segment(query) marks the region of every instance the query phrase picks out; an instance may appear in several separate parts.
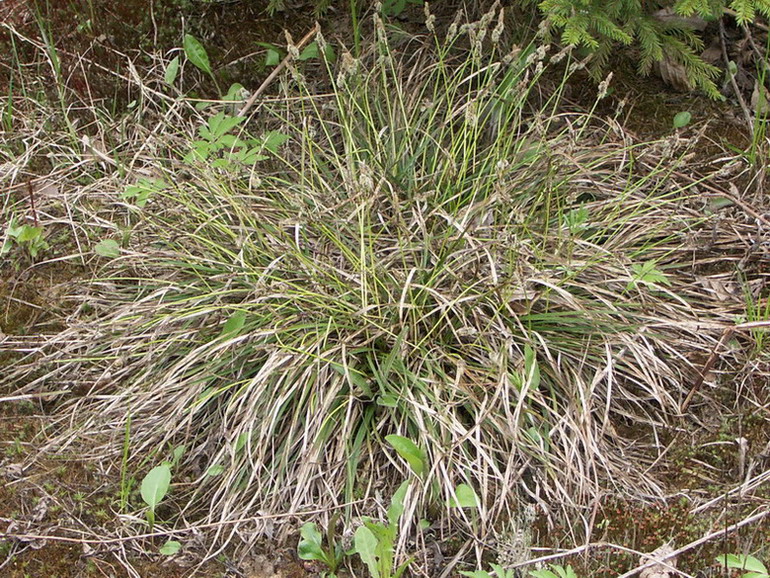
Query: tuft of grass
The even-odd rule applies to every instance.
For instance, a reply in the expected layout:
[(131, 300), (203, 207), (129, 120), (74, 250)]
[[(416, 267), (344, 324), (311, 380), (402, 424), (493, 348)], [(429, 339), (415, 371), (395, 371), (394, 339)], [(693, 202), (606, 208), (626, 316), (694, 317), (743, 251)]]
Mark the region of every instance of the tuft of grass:
[[(188, 448), (174, 475), (191, 479), (187, 492), (176, 492), (180, 517), (234, 522), (252, 515), (342, 509), (349, 519), (372, 511), (378, 492), (391, 492), (407, 471), (386, 452), (388, 435), (414, 440), (428, 465), (405, 502), (400, 534), (405, 541), (417, 512), (454, 520), (484, 537), (515, 515), (524, 499), (576, 511), (609, 488), (646, 496), (663, 494), (660, 483), (647, 474), (648, 461), (618, 431), (653, 431), (678, 413), (692, 367), (681, 350), (710, 351), (700, 321), (716, 312), (686, 287), (692, 280), (682, 262), (689, 233), (705, 219), (691, 208), (692, 186), (675, 184), (676, 158), (667, 142), (632, 145), (618, 125), (564, 109), (559, 93), (575, 64), (567, 51), (562, 84), (544, 96), (547, 46), (500, 47), (494, 12), (439, 37), (395, 39), (376, 16), (371, 48), (327, 64), (323, 90), (309, 84), (298, 66), (289, 66), (277, 97), (264, 99), (249, 130), (234, 120), (205, 158), (190, 154), (200, 127), (214, 118), (147, 90), (169, 122), (142, 133), (130, 164), (119, 166), (99, 224), (125, 234), (120, 248), (90, 256), (102, 269), (87, 298), (92, 307), (0, 379), (0, 383), (23, 383), (21, 391), (85, 382), (88, 394), (70, 398), (59, 409), (61, 433), (47, 448), (94, 441), (104, 459), (115, 459), (123, 472), (176, 446)], [(245, 162), (235, 148), (263, 141), (247, 133), (288, 135), (288, 140)], [(471, 519), (450, 505), (461, 483), (476, 491), (479, 503)], [(216, 535), (220, 543), (232, 539), (236, 523)], [(259, 517), (256, 531), (269, 531), (272, 520)]]

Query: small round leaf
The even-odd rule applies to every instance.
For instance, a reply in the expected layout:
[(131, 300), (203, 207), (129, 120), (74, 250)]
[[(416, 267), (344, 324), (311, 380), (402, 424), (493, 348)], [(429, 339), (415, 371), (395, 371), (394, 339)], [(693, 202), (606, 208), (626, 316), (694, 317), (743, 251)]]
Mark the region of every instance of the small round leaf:
[(173, 555), (179, 552), (182, 546), (180, 542), (173, 540), (167, 540), (159, 549), (159, 553), (166, 555)]
[(94, 248), (95, 253), (100, 256), (113, 258), (119, 256), (120, 252), (119, 245), (117, 241), (110, 239), (105, 239), (96, 244)]
[(690, 123), (692, 116), (689, 111), (682, 111), (675, 115), (673, 122), (673, 126), (677, 129), (682, 128)]

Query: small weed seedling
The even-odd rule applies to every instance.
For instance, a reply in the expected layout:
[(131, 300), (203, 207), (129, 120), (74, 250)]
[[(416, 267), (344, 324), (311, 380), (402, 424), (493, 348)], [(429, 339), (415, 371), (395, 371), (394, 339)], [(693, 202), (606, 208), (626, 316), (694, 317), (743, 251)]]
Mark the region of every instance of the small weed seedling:
[(143, 208), (152, 196), (166, 189), (169, 185), (161, 179), (147, 178), (141, 178), (133, 185), (129, 185), (122, 194), (122, 198), (133, 203), (137, 208)]
[[(164, 462), (150, 470), (141, 482), (140, 493), (143, 500), (148, 505), (147, 517), (150, 534), (154, 529), (156, 507), (160, 503), (167, 493), (169, 489), (171, 480), (171, 470), (178, 462), (185, 450), (184, 446), (180, 446), (174, 449), (173, 462)], [(178, 553), (182, 546), (181, 543), (175, 540), (167, 540), (158, 550), (161, 554), (170, 556)]]
[[(256, 43), (267, 50), (264, 63), (266, 67), (273, 67), (278, 66), (286, 55), (286, 51), (282, 48), (274, 44), (262, 42)], [(303, 62), (320, 58), (321, 53), (317, 41), (312, 41), (297, 56), (296, 61)], [(332, 63), (336, 60), (336, 54), (332, 45), (324, 45), (324, 57), (327, 62)]]
[(645, 285), (654, 288), (658, 285), (663, 285), (670, 286), (671, 283), (666, 274), (657, 268), (657, 261), (650, 260), (643, 263), (636, 263), (632, 264), (633, 276), (632, 280), (628, 284), (626, 290), (628, 291), (641, 285)]
[(399, 578), (411, 562), (411, 558), (394, 569), (395, 546), (398, 533), (398, 522), (404, 510), (403, 501), (410, 481), (406, 481), (401, 484), (392, 497), (390, 506), (387, 512), (387, 523), (375, 522), (370, 519), (364, 519), (364, 525), (358, 528), (354, 536), (354, 546), (353, 551), (359, 555), (373, 578)]
[(244, 138), (228, 133), (247, 119), (243, 117), (231, 116), (224, 112), (220, 112), (208, 119), (206, 125), (199, 127), (198, 132), (200, 139), (192, 142), (192, 149), (183, 159), (185, 163), (190, 164), (197, 162), (210, 162), (211, 167), (229, 169), (240, 166), (248, 166), (269, 158), (266, 153), (276, 153), (278, 149), (289, 137), (277, 131), (271, 131), (265, 134), (261, 139)]
[(420, 478), (426, 470), (427, 461), (424, 451), (417, 446), (413, 441), (405, 437), (393, 434), (385, 437), (386, 441), (394, 448), (401, 458), (405, 460), (416, 475)]
[(690, 123), (692, 118), (692, 114), (688, 111), (681, 111), (674, 116), (673, 123), (673, 127), (676, 129), (684, 128), (686, 126)]
[(162, 501), (169, 489), (171, 478), (171, 465), (168, 461), (150, 470), (141, 482), (140, 492), (143, 500), (148, 506), (147, 517), (150, 533), (154, 528), (156, 507)]
[(0, 248), (0, 256), (4, 256), (10, 252), (14, 244), (25, 249), (33, 259), (37, 258), (38, 254), (49, 248), (49, 244), (45, 240), (42, 226), (36, 226), (25, 224), (18, 224), (15, 218), (12, 218), (6, 230), (5, 240)]
[[(171, 479), (171, 470), (178, 465), (186, 450), (186, 445), (179, 445), (173, 449), (171, 462), (165, 461), (148, 472), (142, 481), (140, 491), (142, 498), (149, 507), (148, 518), (150, 525), (151, 532), (154, 524), (154, 514), (157, 504), (161, 501), (168, 491)], [(126, 427), (126, 433), (130, 429)]]
[(323, 540), (323, 536), (314, 523), (310, 522), (304, 524), (300, 530), (301, 539), (298, 545), (298, 555), (301, 560), (314, 560), (322, 563), (328, 568), (329, 572), (323, 572), (321, 575), (327, 578), (336, 578), (336, 572), (340, 564), (345, 553), (341, 543), (335, 539), (334, 532), (337, 517), (333, 516), (327, 529), (326, 537), (327, 547), (324, 549)]

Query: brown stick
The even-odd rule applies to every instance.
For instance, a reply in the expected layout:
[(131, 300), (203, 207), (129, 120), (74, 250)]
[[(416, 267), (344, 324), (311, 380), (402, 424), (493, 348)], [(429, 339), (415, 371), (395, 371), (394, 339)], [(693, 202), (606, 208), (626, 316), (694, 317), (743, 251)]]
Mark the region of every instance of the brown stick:
[(725, 65), (728, 69), (728, 76), (737, 99), (741, 107), (747, 124), (751, 129), (753, 134), (754, 127), (750, 113), (745, 101), (736, 82), (735, 75), (729, 71), (729, 66), (730, 60), (727, 52), (726, 43), (726, 36), (724, 22), (721, 18), (719, 21), (719, 26), (721, 45), (723, 58)]
[(712, 350), (711, 354), (707, 360), (682, 404), (679, 413), (684, 414), (691, 402), (694, 396), (700, 389), (708, 373), (713, 366), (719, 354), (720, 349), (732, 336), (737, 331), (744, 331), (748, 330), (770, 328), (770, 321), (760, 321), (746, 322), (725, 328), (719, 340)]
[(33, 224), (36, 228), (38, 225), (38, 221), (37, 214), (35, 206), (34, 197), (34, 192), (31, 179), (27, 181), (28, 194), (30, 202), (30, 209), (33, 220)]
[[(256, 100), (267, 88), (291, 59), (291, 54), (288, 54), (275, 68), (259, 87), (250, 97), (238, 113), (238, 116), (245, 116), (246, 112), (252, 107)], [(316, 22), (314, 28), (307, 33), (299, 42), (296, 47), (300, 51), (310, 40), (315, 35), (320, 31), (320, 25)]]
[(689, 406), (694, 396), (700, 389), (708, 373), (713, 366), (719, 354), (719, 350), (735, 331), (735, 327), (728, 327), (723, 332), (719, 340), (715, 345), (711, 353), (682, 404), (679, 412), (683, 415)]

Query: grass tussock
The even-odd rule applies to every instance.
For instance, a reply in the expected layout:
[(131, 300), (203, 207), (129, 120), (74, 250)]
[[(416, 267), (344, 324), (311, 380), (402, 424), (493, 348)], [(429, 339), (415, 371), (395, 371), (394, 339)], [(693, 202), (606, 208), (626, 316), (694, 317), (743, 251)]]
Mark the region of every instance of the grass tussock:
[[(549, 59), (545, 48), (498, 46), (492, 20), (466, 25), (444, 38), (414, 37), (395, 50), (385, 25), (375, 19), (373, 46), (358, 59), (345, 51), (336, 62), (322, 60), (328, 89), (313, 89), (299, 67), (290, 66), (275, 97), (263, 98), (249, 124), (233, 125), (226, 147), (202, 149), (195, 141), (214, 112), (197, 113), (147, 90), (144, 113), (156, 119), (151, 131), (136, 127), (129, 150), (112, 149), (99, 188), (83, 189), (82, 214), (122, 244), (118, 257), (99, 260), (100, 269), (66, 331), (56, 334), (0, 379), (22, 385), (21, 392), (78, 389), (62, 400), (48, 450), (82, 449), (123, 467), (126, 481), (179, 449), (176, 519), (216, 523), (221, 541), (246, 536), (235, 521), (249, 516), (343, 509), (348, 516), (371, 513), (375, 496), (389, 496), (403, 478), (420, 477), (409, 493), (407, 511), (466, 524), (482, 541), (533, 501), (549, 518), (562, 509), (573, 515), (608, 491), (638, 497), (662, 496), (664, 489), (648, 472), (654, 457), (636, 444), (675, 418), (695, 373), (690, 354), (708, 355), (723, 320), (709, 292), (693, 289), (689, 244), (706, 219), (696, 207), (697, 183), (679, 184), (676, 171), (692, 142), (633, 143), (616, 122), (562, 110), (559, 88), (544, 98), (542, 74), (548, 66), (565, 70), (562, 84), (577, 65), (568, 50)], [(418, 477), (384, 440), (391, 433), (410, 438), (425, 454), (426, 471)], [(482, 501), (476, 514), (447, 507), (459, 483), (472, 486)], [(236, 138), (262, 143), (260, 158), (244, 164)], [(273, 532), (275, 523), (263, 521), (250, 536)]]

